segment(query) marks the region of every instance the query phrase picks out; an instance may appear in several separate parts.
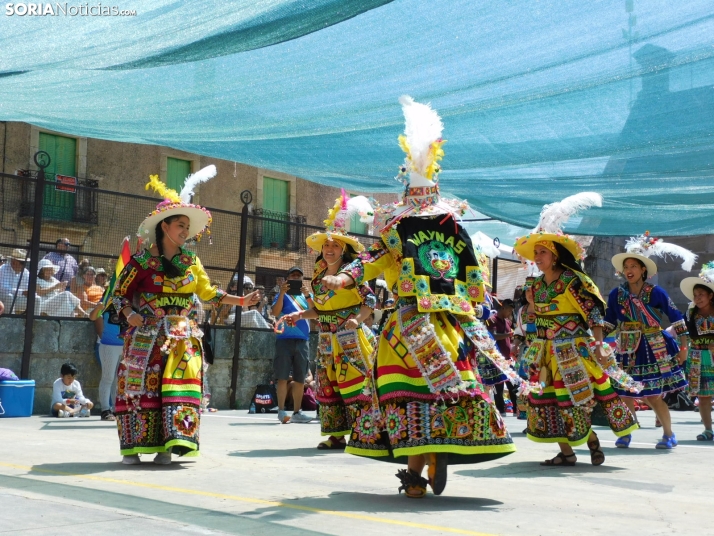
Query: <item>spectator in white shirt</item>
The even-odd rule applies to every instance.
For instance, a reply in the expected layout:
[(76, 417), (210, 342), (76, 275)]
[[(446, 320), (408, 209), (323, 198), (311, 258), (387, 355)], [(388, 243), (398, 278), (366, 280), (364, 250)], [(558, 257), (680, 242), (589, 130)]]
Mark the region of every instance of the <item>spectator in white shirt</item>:
[(29, 271), (24, 267), (29, 260), (26, 250), (22, 249), (14, 249), (12, 253), (9, 257), (9, 263), (0, 266), (0, 299), (7, 307), (9, 313), (16, 314), (21, 314), (27, 309), (27, 297), (29, 282)]

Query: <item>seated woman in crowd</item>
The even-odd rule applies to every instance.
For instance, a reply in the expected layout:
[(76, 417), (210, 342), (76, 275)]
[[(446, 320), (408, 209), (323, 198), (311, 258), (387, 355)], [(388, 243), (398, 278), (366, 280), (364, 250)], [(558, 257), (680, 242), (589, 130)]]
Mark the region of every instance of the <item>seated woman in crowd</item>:
[(73, 294), (80, 299), (81, 307), (85, 310), (90, 310), (97, 306), (101, 300), (104, 290), (101, 286), (97, 285), (95, 281), (96, 271), (93, 267), (89, 266), (85, 270), (82, 278), (84, 282), (82, 285), (77, 285), (77, 291)]
[(86, 311), (81, 307), (80, 299), (65, 289), (65, 284), (58, 280), (54, 276), (60, 268), (47, 259), (41, 259), (38, 265), (38, 273), (36, 293), (38, 297), (38, 307), (37, 314), (47, 316), (78, 316), (83, 317), (87, 315)]
[(74, 295), (79, 296), (80, 291), (84, 284), (84, 274), (86, 270), (91, 264), (88, 258), (84, 258), (79, 262), (76, 274), (70, 281), (69, 289)]

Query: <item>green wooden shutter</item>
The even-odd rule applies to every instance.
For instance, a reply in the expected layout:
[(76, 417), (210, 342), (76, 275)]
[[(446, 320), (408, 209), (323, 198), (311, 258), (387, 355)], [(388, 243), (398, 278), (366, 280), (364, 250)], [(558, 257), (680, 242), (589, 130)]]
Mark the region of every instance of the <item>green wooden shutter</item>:
[(166, 183), (168, 187), (180, 192), (185, 182), (185, 180), (191, 173), (191, 161), (167, 157), (167, 176)]
[[(77, 139), (54, 135), (41, 132), (39, 139), (39, 149), (45, 151), (50, 155), (51, 161), (50, 165), (46, 170), (47, 180), (53, 181), (56, 174), (76, 177), (76, 161)], [(73, 220), (76, 197), (76, 193), (57, 191), (54, 185), (46, 185), (45, 190), (43, 208), (43, 217), (54, 220), (69, 221)]]
[[(289, 219), (290, 202), (289, 195), (289, 182), (268, 177), (264, 177), (263, 182), (263, 207), (265, 216), (274, 219)], [(263, 246), (268, 247), (284, 247), (288, 234), (287, 225), (274, 222), (263, 222)]]

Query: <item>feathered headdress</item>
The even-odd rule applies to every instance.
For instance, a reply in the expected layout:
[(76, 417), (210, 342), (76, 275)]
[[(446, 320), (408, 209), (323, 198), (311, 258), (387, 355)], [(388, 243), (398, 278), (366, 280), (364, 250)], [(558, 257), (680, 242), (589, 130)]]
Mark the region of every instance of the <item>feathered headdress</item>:
[(620, 253), (613, 256), (612, 263), (618, 273), (622, 271), (624, 261), (628, 258), (636, 258), (642, 261), (646, 265), (649, 278), (657, 273), (657, 267), (651, 257), (655, 256), (666, 260), (668, 256), (678, 257), (682, 259), (681, 269), (691, 271), (697, 259), (697, 255), (683, 247), (663, 241), (662, 239), (650, 236), (649, 231), (646, 231), (642, 236), (632, 237), (625, 242), (625, 253)]
[(548, 233), (562, 233), (562, 228), (572, 216), (581, 210), (595, 206), (602, 207), (602, 197), (599, 193), (593, 192), (582, 192), (568, 197), (558, 202), (555, 202), (544, 206), (541, 212), (539, 222), (534, 231), (538, 232), (541, 231)]
[(350, 198), (342, 188), (340, 197), (337, 198), (333, 207), (328, 213), (328, 218), (323, 221), (328, 232), (345, 232), (346, 224), (355, 214), (359, 214), (361, 223), (371, 224), (374, 218), (374, 211), (368, 199), (363, 196), (357, 196)]
[(314, 233), (306, 239), (308, 246), (315, 251), (320, 252), (325, 241), (336, 239), (351, 245), (358, 252), (363, 250), (364, 246), (355, 238), (347, 234), (347, 223), (354, 215), (358, 214), (362, 223), (371, 224), (374, 219), (374, 210), (369, 200), (363, 196), (350, 197), (342, 188), (341, 195), (336, 199), (334, 207), (328, 211), (328, 218), (324, 220), (325, 231)]
[(569, 219), (580, 211), (594, 206), (598, 207), (602, 206), (602, 196), (595, 192), (582, 192), (568, 197), (558, 202), (552, 203), (544, 206), (541, 212), (538, 224), (533, 231), (524, 237), (518, 238), (513, 250), (521, 257), (532, 261), (534, 257), (534, 246), (541, 245), (548, 247), (555, 253), (555, 248), (550, 244), (559, 243), (572, 253), (576, 260), (581, 260), (584, 256), (584, 248), (577, 238), (563, 233), (562, 229)]
[(210, 212), (205, 208), (190, 202), (196, 186), (214, 177), (217, 173), (216, 167), (212, 164), (185, 178), (186, 179), (180, 193), (169, 187), (159, 179), (159, 175), (151, 175), (145, 189), (152, 189), (161, 195), (164, 199), (148, 217), (141, 223), (137, 234), (141, 240), (150, 243), (155, 243), (155, 227), (160, 221), (174, 214), (187, 216), (190, 220), (190, 228), (192, 232), (192, 236), (199, 240), (204, 232), (210, 235), (210, 226), (212, 219)]
[(674, 256), (682, 259), (681, 268), (686, 271), (691, 271), (697, 258), (697, 255), (683, 247), (673, 244), (664, 242), (662, 239), (650, 236), (648, 230), (644, 234), (637, 237), (632, 237), (625, 243), (625, 250), (629, 253), (635, 253), (647, 257), (656, 256), (666, 260), (667, 256)]
[(409, 96), (404, 95), (399, 99), (405, 119), (405, 126), (404, 135), (399, 135), (399, 144), (406, 155), (404, 163), (401, 167), (397, 179), (406, 185), (417, 186), (428, 186), (438, 184), (438, 174), (440, 170), (439, 162), (444, 155), (442, 145), (446, 142), (441, 137), (443, 129), (443, 124), (438, 113), (428, 105), (416, 102)]

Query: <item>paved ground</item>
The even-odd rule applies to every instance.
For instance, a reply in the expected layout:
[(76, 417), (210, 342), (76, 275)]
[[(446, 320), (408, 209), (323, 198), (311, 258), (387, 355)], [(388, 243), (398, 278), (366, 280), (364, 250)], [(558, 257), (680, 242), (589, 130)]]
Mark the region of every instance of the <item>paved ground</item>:
[(319, 424), (280, 425), (275, 415), (247, 415), (245, 411), (227, 411), (206, 415), (202, 422), (202, 457), (165, 466), (154, 466), (149, 455), (139, 467), (120, 464), (115, 426), (97, 418), (64, 420), (41, 417), (0, 420), (0, 534), (27, 535), (180, 534), (237, 534), (278, 536), (311, 534), (368, 535), (372, 534), (573, 535), (714, 535), (712, 471), (714, 464), (714, 444), (694, 441), (702, 428), (697, 412), (672, 413), (680, 446), (670, 453), (652, 448), (661, 431), (654, 428), (652, 411), (639, 413), (644, 428), (636, 434), (630, 450), (614, 449), (614, 436), (606, 429), (599, 431), (608, 460), (603, 467), (591, 467), (585, 448), (578, 450), (582, 463), (570, 468), (555, 469), (538, 466), (538, 462), (556, 453), (554, 446), (531, 443), (520, 432), (524, 423), (509, 416), (506, 420), (518, 446), (518, 452), (501, 460), (477, 465), (451, 467), (445, 495), (414, 501), (397, 494), (396, 466), (334, 452), (317, 451)]

